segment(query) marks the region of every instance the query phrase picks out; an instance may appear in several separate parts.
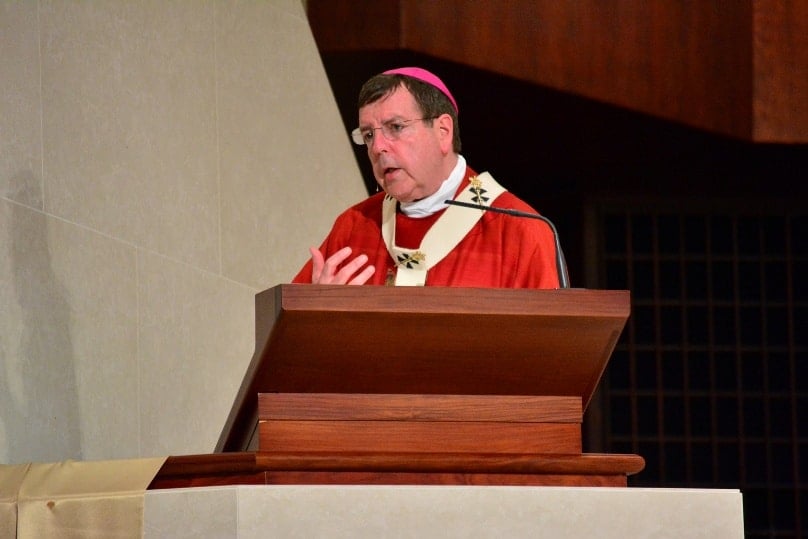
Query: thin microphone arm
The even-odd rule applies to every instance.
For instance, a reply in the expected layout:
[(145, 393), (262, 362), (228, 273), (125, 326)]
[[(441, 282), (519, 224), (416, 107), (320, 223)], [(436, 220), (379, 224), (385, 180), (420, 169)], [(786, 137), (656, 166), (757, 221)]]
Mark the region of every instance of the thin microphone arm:
[(509, 208), (492, 207), (454, 200), (445, 200), (445, 204), (506, 214), (511, 216), (531, 218), (543, 221), (549, 226), (553, 234), (556, 252), (556, 263), (560, 288), (568, 288), (570, 287), (566, 261), (560, 243), (559, 235), (555, 226), (552, 221), (545, 217), (536, 213), (531, 213)]

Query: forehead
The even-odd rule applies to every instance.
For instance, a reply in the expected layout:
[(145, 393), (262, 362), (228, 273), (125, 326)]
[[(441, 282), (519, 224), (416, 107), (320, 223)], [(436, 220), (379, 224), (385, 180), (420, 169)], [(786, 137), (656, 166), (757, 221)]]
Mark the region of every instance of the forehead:
[(411, 119), (418, 117), (420, 110), (415, 99), (409, 91), (403, 86), (399, 86), (390, 94), (372, 103), (366, 105), (359, 109), (359, 126), (370, 125), (384, 122), (394, 118)]

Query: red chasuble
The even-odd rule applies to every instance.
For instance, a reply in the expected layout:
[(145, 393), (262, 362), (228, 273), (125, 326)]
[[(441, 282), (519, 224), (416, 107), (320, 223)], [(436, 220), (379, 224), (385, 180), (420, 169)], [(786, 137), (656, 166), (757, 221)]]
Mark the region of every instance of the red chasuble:
[[(432, 286), (523, 288), (559, 288), (559, 281), (555, 259), (555, 243), (552, 231), (546, 223), (540, 220), (486, 211), (472, 229), (446, 257), (428, 271), (425, 285)], [(382, 191), (348, 209), (339, 216), (320, 249), (326, 259), (345, 246), (350, 246), (353, 251), (348, 261), (363, 253), (368, 256), (369, 264), (375, 265), (376, 271), (366, 284), (382, 285), (392, 280), (396, 266), (386, 247), (381, 233), (382, 203), (385, 195)], [(402, 248), (417, 249), (424, 236), (445, 210), (423, 218), (411, 218), (397, 211), (395, 244)], [(493, 202), (492, 206), (534, 213), (534, 209), (506, 190)], [(312, 264), (310, 259), (293, 279), (293, 283), (312, 283)], [(469, 178), (477, 174), (467, 167), (466, 175), (458, 190), (458, 194), (469, 185)]]

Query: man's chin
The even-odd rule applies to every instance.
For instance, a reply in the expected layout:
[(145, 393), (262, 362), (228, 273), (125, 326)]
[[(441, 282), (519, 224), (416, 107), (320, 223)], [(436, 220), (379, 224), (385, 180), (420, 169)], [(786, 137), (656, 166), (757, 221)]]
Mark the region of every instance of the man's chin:
[(383, 186), (383, 190), (390, 196), (396, 199), (397, 201), (406, 203), (407, 202), (411, 202), (415, 200), (412, 194), (411, 190), (402, 189), (398, 182), (393, 181), (391, 182), (386, 182)]
[(395, 199), (399, 202), (403, 203), (407, 203), (416, 201), (417, 199), (412, 196), (409, 191), (405, 193), (397, 192), (394, 190), (386, 190), (387, 194)]

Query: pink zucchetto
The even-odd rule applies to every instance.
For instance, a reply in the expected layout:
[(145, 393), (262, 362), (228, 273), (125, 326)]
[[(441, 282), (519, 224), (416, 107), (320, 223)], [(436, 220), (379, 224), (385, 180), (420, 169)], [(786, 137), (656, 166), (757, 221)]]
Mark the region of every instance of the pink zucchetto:
[(435, 87), (448, 97), (454, 107), (456, 112), (459, 112), (457, 104), (454, 98), (444, 83), (434, 74), (422, 68), (414, 67), (405, 67), (386, 71), (382, 74), (389, 75), (394, 75), (396, 74), (408, 76), (422, 81)]

